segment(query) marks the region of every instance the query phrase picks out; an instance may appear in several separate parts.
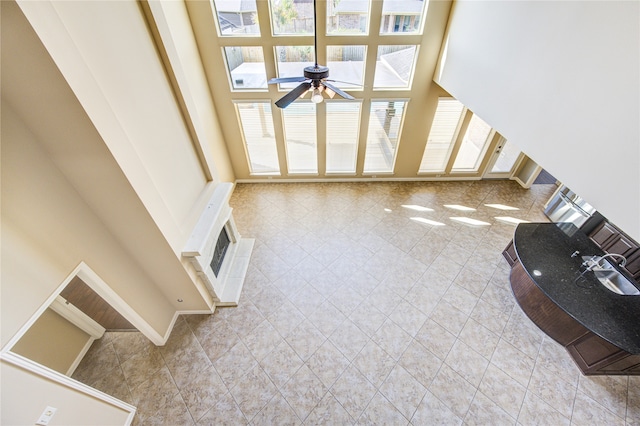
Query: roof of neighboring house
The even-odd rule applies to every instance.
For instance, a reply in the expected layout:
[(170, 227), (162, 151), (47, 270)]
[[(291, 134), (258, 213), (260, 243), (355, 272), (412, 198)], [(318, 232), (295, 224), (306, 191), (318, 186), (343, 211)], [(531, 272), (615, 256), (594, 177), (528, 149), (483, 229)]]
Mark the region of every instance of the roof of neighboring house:
[[(406, 15), (421, 14), (424, 4), (424, 0), (384, 0), (383, 5), (383, 14), (397, 14)], [(336, 14), (347, 14), (354, 13), (363, 14), (368, 12), (368, 6), (369, 2), (364, 0), (341, 0), (334, 10)]]
[(216, 0), (214, 1), (217, 12), (233, 12), (237, 13), (248, 12), (256, 12), (256, 5), (255, 0)]
[(405, 82), (409, 80), (414, 61), (416, 48), (415, 46), (411, 46), (411, 47), (394, 52), (382, 55), (379, 59), (397, 74)]

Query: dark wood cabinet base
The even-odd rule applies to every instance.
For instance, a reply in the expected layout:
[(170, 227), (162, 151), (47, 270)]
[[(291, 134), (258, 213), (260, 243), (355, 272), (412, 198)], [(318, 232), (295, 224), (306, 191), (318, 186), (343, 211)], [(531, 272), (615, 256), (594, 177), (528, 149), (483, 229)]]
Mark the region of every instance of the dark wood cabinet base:
[(528, 317), (544, 332), (560, 344), (564, 346), (584, 375), (640, 375), (640, 355), (631, 354), (617, 347), (584, 327), (547, 297), (531, 278), (513, 252), (512, 243), (502, 253), (512, 266), (510, 280), (513, 293), (518, 304)]

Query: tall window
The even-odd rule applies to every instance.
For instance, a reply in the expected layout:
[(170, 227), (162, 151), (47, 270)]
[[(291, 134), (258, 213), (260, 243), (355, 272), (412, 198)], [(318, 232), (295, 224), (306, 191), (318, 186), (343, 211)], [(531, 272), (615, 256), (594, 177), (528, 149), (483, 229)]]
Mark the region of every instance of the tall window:
[(291, 104), (283, 111), (284, 130), (287, 153), (288, 173), (317, 173), (318, 169), (317, 165), (316, 112), (316, 103), (299, 101)]
[(452, 98), (439, 98), (437, 107), (419, 170), (419, 172), (430, 173), (440, 173), (445, 171), (463, 115), (464, 107), (460, 102)]
[(393, 172), (397, 149), (406, 102), (401, 100), (390, 100), (388, 101), (372, 101), (369, 122), (364, 167), (364, 173), (374, 173), (379, 172), (384, 173)]
[(463, 139), (452, 168), (452, 172), (474, 172), (478, 170), (479, 166), (489, 144), (490, 139), (494, 132), (488, 124), (474, 114), (472, 117)]
[(274, 131), (274, 127), (270, 101), (263, 101), (259, 102), (239, 102), (235, 104), (240, 122), (245, 146), (249, 162), (250, 174), (276, 175), (280, 174), (280, 169), (278, 161), (278, 156)]
[(357, 150), (358, 144), (361, 106), (361, 102), (347, 102), (335, 101), (337, 102), (326, 102), (326, 169), (327, 173), (356, 173)]

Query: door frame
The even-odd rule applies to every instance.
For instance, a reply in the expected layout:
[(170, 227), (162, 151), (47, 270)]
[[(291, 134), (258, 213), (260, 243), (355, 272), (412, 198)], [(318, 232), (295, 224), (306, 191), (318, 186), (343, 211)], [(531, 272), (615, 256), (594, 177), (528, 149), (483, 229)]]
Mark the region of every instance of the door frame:
[(499, 140), (492, 153), (485, 170), (484, 174), (482, 175), (482, 179), (509, 179), (513, 176), (515, 171), (518, 169), (522, 162), (526, 155), (521, 151), (519, 153), (510, 170), (506, 172), (493, 172), (491, 171), (495, 164), (498, 160), (504, 146), (508, 143), (507, 139), (500, 135)]

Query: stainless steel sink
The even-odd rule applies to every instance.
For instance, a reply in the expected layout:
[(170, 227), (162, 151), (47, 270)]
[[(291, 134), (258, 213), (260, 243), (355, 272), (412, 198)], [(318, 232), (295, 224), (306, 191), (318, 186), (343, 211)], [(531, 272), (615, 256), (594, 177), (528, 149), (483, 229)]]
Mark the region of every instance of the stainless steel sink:
[(622, 295), (640, 295), (640, 290), (629, 280), (616, 270), (608, 270), (594, 270), (594, 273), (603, 286), (616, 293)]
[(583, 256), (584, 264), (589, 268), (587, 269), (593, 271), (596, 277), (605, 288), (620, 295), (640, 295), (640, 290), (635, 286), (633, 282), (628, 279), (617, 270), (612, 263), (605, 259), (603, 260), (598, 257)]

